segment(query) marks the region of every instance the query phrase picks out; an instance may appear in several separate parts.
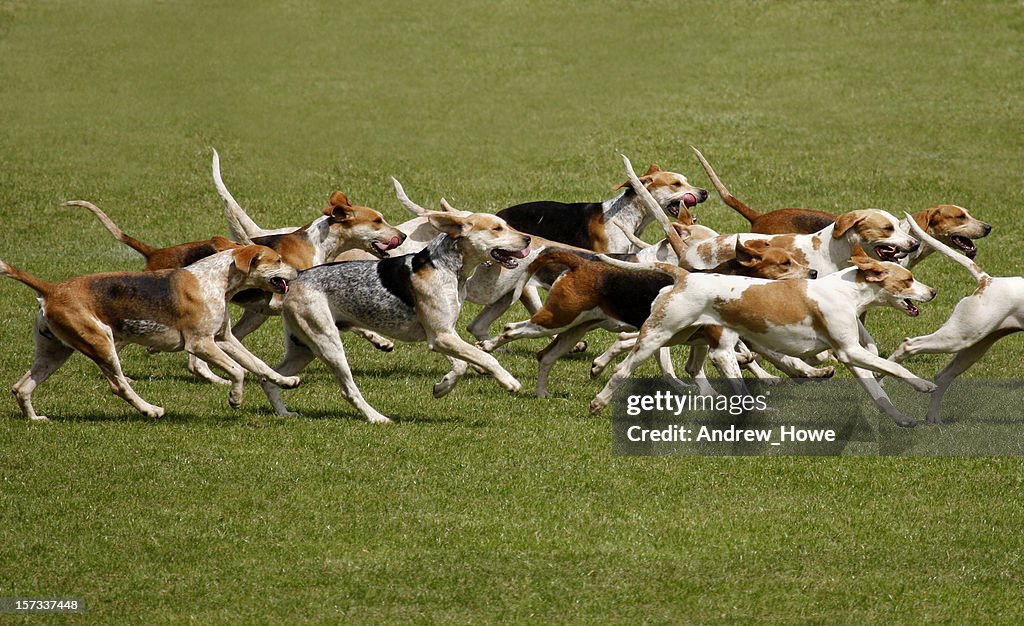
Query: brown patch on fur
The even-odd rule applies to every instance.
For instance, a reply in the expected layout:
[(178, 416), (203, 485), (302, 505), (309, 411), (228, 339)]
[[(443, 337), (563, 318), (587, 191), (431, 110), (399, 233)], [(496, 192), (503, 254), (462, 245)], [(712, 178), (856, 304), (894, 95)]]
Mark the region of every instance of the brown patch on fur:
[(979, 296), (983, 294), (992, 281), (991, 277), (986, 275), (980, 280), (976, 289), (972, 294), (972, 296)]
[(822, 316), (816, 305), (807, 298), (807, 282), (802, 280), (773, 282), (769, 284), (751, 286), (745, 289), (739, 298), (729, 300), (722, 298), (715, 298), (715, 307), (727, 326), (745, 328), (758, 333), (768, 333), (769, 324), (780, 326), (798, 324), (810, 318), (814, 321)]
[(708, 343), (711, 349), (717, 349), (719, 345), (723, 332), (723, 328), (720, 326), (712, 326), (703, 326), (699, 332)]
[(189, 265), (201, 259), (225, 250), (236, 249), (242, 245), (220, 236), (216, 236), (208, 240), (185, 243), (165, 248), (153, 249), (146, 257), (146, 264), (143, 271), (152, 271), (179, 268)]
[(608, 251), (608, 237), (605, 229), (606, 225), (605, 216), (601, 213), (595, 213), (588, 222), (588, 231), (591, 243), (591, 248), (596, 252), (604, 253)]
[(784, 249), (790, 252), (795, 260), (802, 265), (807, 266), (808, 262), (804, 251), (795, 246), (797, 235), (787, 234), (785, 235), (776, 235), (767, 240), (771, 246)]
[(255, 238), (253, 242), (272, 249), (280, 255), (284, 262), (299, 270), (307, 269), (313, 266), (315, 255), (315, 249), (302, 234), (293, 232), (281, 235)]

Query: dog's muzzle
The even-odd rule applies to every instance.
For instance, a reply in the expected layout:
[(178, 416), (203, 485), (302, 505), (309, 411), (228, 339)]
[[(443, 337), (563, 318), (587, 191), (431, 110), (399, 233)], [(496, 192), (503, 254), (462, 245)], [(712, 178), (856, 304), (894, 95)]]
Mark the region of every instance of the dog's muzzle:
[(395, 248), (401, 245), (402, 241), (397, 235), (388, 242), (372, 241), (370, 244), (371, 251), (380, 258), (386, 258), (389, 256), (387, 251)]
[(521, 259), (526, 257), (532, 251), (528, 243), (525, 247), (518, 251), (510, 251), (496, 248), (491, 250), (490, 256), (507, 269), (513, 269), (517, 267), (519, 263), (514, 259)]

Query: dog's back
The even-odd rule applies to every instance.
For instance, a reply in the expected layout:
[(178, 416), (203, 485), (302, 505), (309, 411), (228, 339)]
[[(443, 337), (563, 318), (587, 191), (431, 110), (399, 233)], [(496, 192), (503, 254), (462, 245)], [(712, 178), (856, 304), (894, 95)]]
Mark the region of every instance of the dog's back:
[(603, 223), (603, 205), (599, 203), (564, 203), (549, 201), (538, 201), (513, 206), (499, 211), (497, 216), (502, 218), (513, 228), (522, 232), (540, 236), (555, 241), (587, 249), (594, 249), (594, 227)]

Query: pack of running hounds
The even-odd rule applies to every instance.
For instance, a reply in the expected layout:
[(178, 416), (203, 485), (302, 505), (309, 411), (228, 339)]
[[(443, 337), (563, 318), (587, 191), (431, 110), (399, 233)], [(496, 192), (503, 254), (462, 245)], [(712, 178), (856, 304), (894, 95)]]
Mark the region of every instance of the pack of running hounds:
[[(281, 390), (299, 386), (298, 374), (315, 358), (324, 362), (339, 383), (343, 397), (372, 423), (390, 421), (364, 400), (349, 367), (340, 333), (352, 333), (389, 352), (394, 340), (423, 343), (448, 358), (452, 369), (432, 388), (435, 398), (449, 393), (470, 366), (492, 375), (503, 389), (516, 394), (522, 386), (491, 353), (502, 344), (521, 338), (551, 337), (551, 343), (540, 352), (536, 395), (548, 396), (548, 377), (557, 358), (582, 346), (585, 333), (598, 328), (619, 334), (609, 349), (594, 360), (590, 373), (595, 377), (619, 355), (628, 352), (589, 407), (596, 414), (608, 404), (615, 389), (645, 360), (655, 355), (666, 377), (679, 385), (668, 350), (674, 344), (690, 347), (685, 369), (702, 394), (717, 395), (703, 373), (708, 358), (738, 393), (745, 393), (742, 368), (759, 378), (775, 377), (760, 366), (762, 358), (793, 378), (832, 377), (831, 357), (846, 366), (880, 409), (902, 427), (917, 423), (894, 406), (878, 381), (888, 374), (931, 396), (926, 420), (939, 423), (941, 398), (953, 379), (977, 361), (999, 338), (1023, 329), (1024, 283), (1020, 277), (990, 277), (975, 262), (975, 241), (992, 229), (960, 206), (940, 205), (900, 217), (877, 208), (835, 214), (801, 208), (758, 213), (731, 195), (701, 153), (693, 151), (722, 200), (750, 221), (751, 233), (721, 234), (695, 222), (692, 211), (710, 195), (680, 174), (651, 165), (641, 177), (623, 156), (627, 180), (615, 187), (616, 197), (595, 203), (528, 202), (492, 214), (455, 210), (443, 198), (436, 212), (412, 202), (395, 179), (397, 200), (415, 217), (395, 227), (379, 211), (352, 203), (344, 193), (334, 192), (322, 213), (303, 226), (270, 230), (259, 227), (234, 199), (222, 180), (218, 153), (213, 154), (213, 181), (225, 207), (229, 235), (159, 249), (126, 235), (102, 210), (85, 200), (64, 203), (89, 210), (116, 239), (145, 256), (145, 271), (92, 274), (50, 283), (0, 260), (0, 272), (34, 289), (41, 305), (34, 327), (34, 363), (11, 390), (26, 418), (44, 420), (31, 403), (34, 390), (77, 350), (98, 364), (113, 391), (147, 417), (160, 418), (165, 410), (139, 397), (122, 370), (117, 350), (128, 342), (153, 351), (187, 351), (190, 371), (207, 381), (229, 385), (229, 404), (242, 404), (244, 372), (255, 373), (276, 413), (292, 416)], [(865, 325), (867, 309), (887, 305), (913, 317), (937, 292), (914, 278), (911, 269), (935, 252), (964, 267), (979, 283), (934, 333), (905, 340), (891, 356), (882, 359)], [(240, 342), (272, 315), (283, 317), (286, 356), (272, 368)], [(931, 381), (920, 378), (900, 363), (918, 353), (953, 353), (955, 358)], [(490, 326), (519, 299), (532, 316), (490, 336)], [(467, 329), (479, 342), (465, 342), (457, 327), (464, 300), (484, 306)], [(646, 244), (640, 235), (655, 222), (666, 234), (657, 244)], [(245, 309), (239, 323), (232, 329), (229, 301)]]

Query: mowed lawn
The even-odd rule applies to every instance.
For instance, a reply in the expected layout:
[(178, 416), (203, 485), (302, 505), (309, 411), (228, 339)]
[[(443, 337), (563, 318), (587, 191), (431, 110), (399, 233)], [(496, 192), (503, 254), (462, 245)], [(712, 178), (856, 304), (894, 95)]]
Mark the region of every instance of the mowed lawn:
[[(400, 178), (412, 198), (431, 207), (442, 195), (459, 208), (489, 211), (532, 199), (603, 200), (624, 177), (617, 153), (627, 153), (639, 169), (654, 161), (709, 186), (688, 146), (699, 146), (734, 194), (761, 210), (799, 205), (839, 212), (877, 205), (898, 215), (944, 202), (960, 204), (994, 226), (977, 259), (992, 275), (1022, 273), (1024, 141), (1024, 7), (1018, 2), (445, 2), (77, 2), (0, 0), (0, 258), (51, 281), (81, 273), (141, 268), (139, 255), (119, 244), (84, 210), (60, 207), (62, 199), (87, 199), (101, 206), (128, 233), (161, 246), (227, 232), (208, 170), (212, 146), (220, 150), (225, 181), (241, 203), (264, 226), (298, 225), (314, 218), (336, 188), (398, 223), (408, 218), (393, 197), (389, 176)], [(1024, 617), (1024, 466), (1018, 458), (613, 458), (609, 414), (589, 416), (585, 407), (605, 380), (590, 381), (587, 364), (609, 338), (594, 334), (590, 351), (557, 364), (546, 401), (531, 396), (541, 341), (519, 342), (497, 356), (527, 389), (513, 397), (488, 378), (473, 374), (445, 399), (433, 400), (430, 387), (447, 369), (447, 360), (413, 343), (382, 355), (360, 340), (345, 338), (355, 377), (370, 403), (399, 422), (391, 427), (368, 426), (342, 398), (328, 372), (316, 363), (286, 400), (302, 417), (278, 418), (252, 380), (242, 410), (229, 409), (226, 389), (198, 383), (185, 371), (185, 357), (126, 348), (122, 359), (141, 396), (168, 409), (162, 421), (144, 420), (111, 394), (95, 366), (79, 354), (36, 392), (36, 407), (52, 424), (28, 424), (8, 394), (0, 405), (0, 596), (73, 596), (87, 601), (86, 621), (104, 623), (401, 622), (1020, 622)], [(935, 257), (916, 274), (941, 293), (915, 320), (894, 311), (873, 312), (868, 325), (886, 354), (905, 336), (932, 332), (974, 284), (962, 269)], [(35, 296), (27, 287), (0, 280), (0, 384), (11, 386), (31, 364)], [(975, 377), (1018, 378), (1024, 345), (1010, 337), (970, 372)], [(723, 232), (743, 229), (745, 221), (714, 198), (699, 209), (700, 221)], [(272, 365), (281, 355), (280, 322), (274, 319), (246, 342)], [(932, 377), (949, 358), (935, 355), (907, 362), (915, 372)], [(943, 429), (953, 437), (971, 426), (954, 419)], [(526, 317), (518, 305), (502, 321)]]

